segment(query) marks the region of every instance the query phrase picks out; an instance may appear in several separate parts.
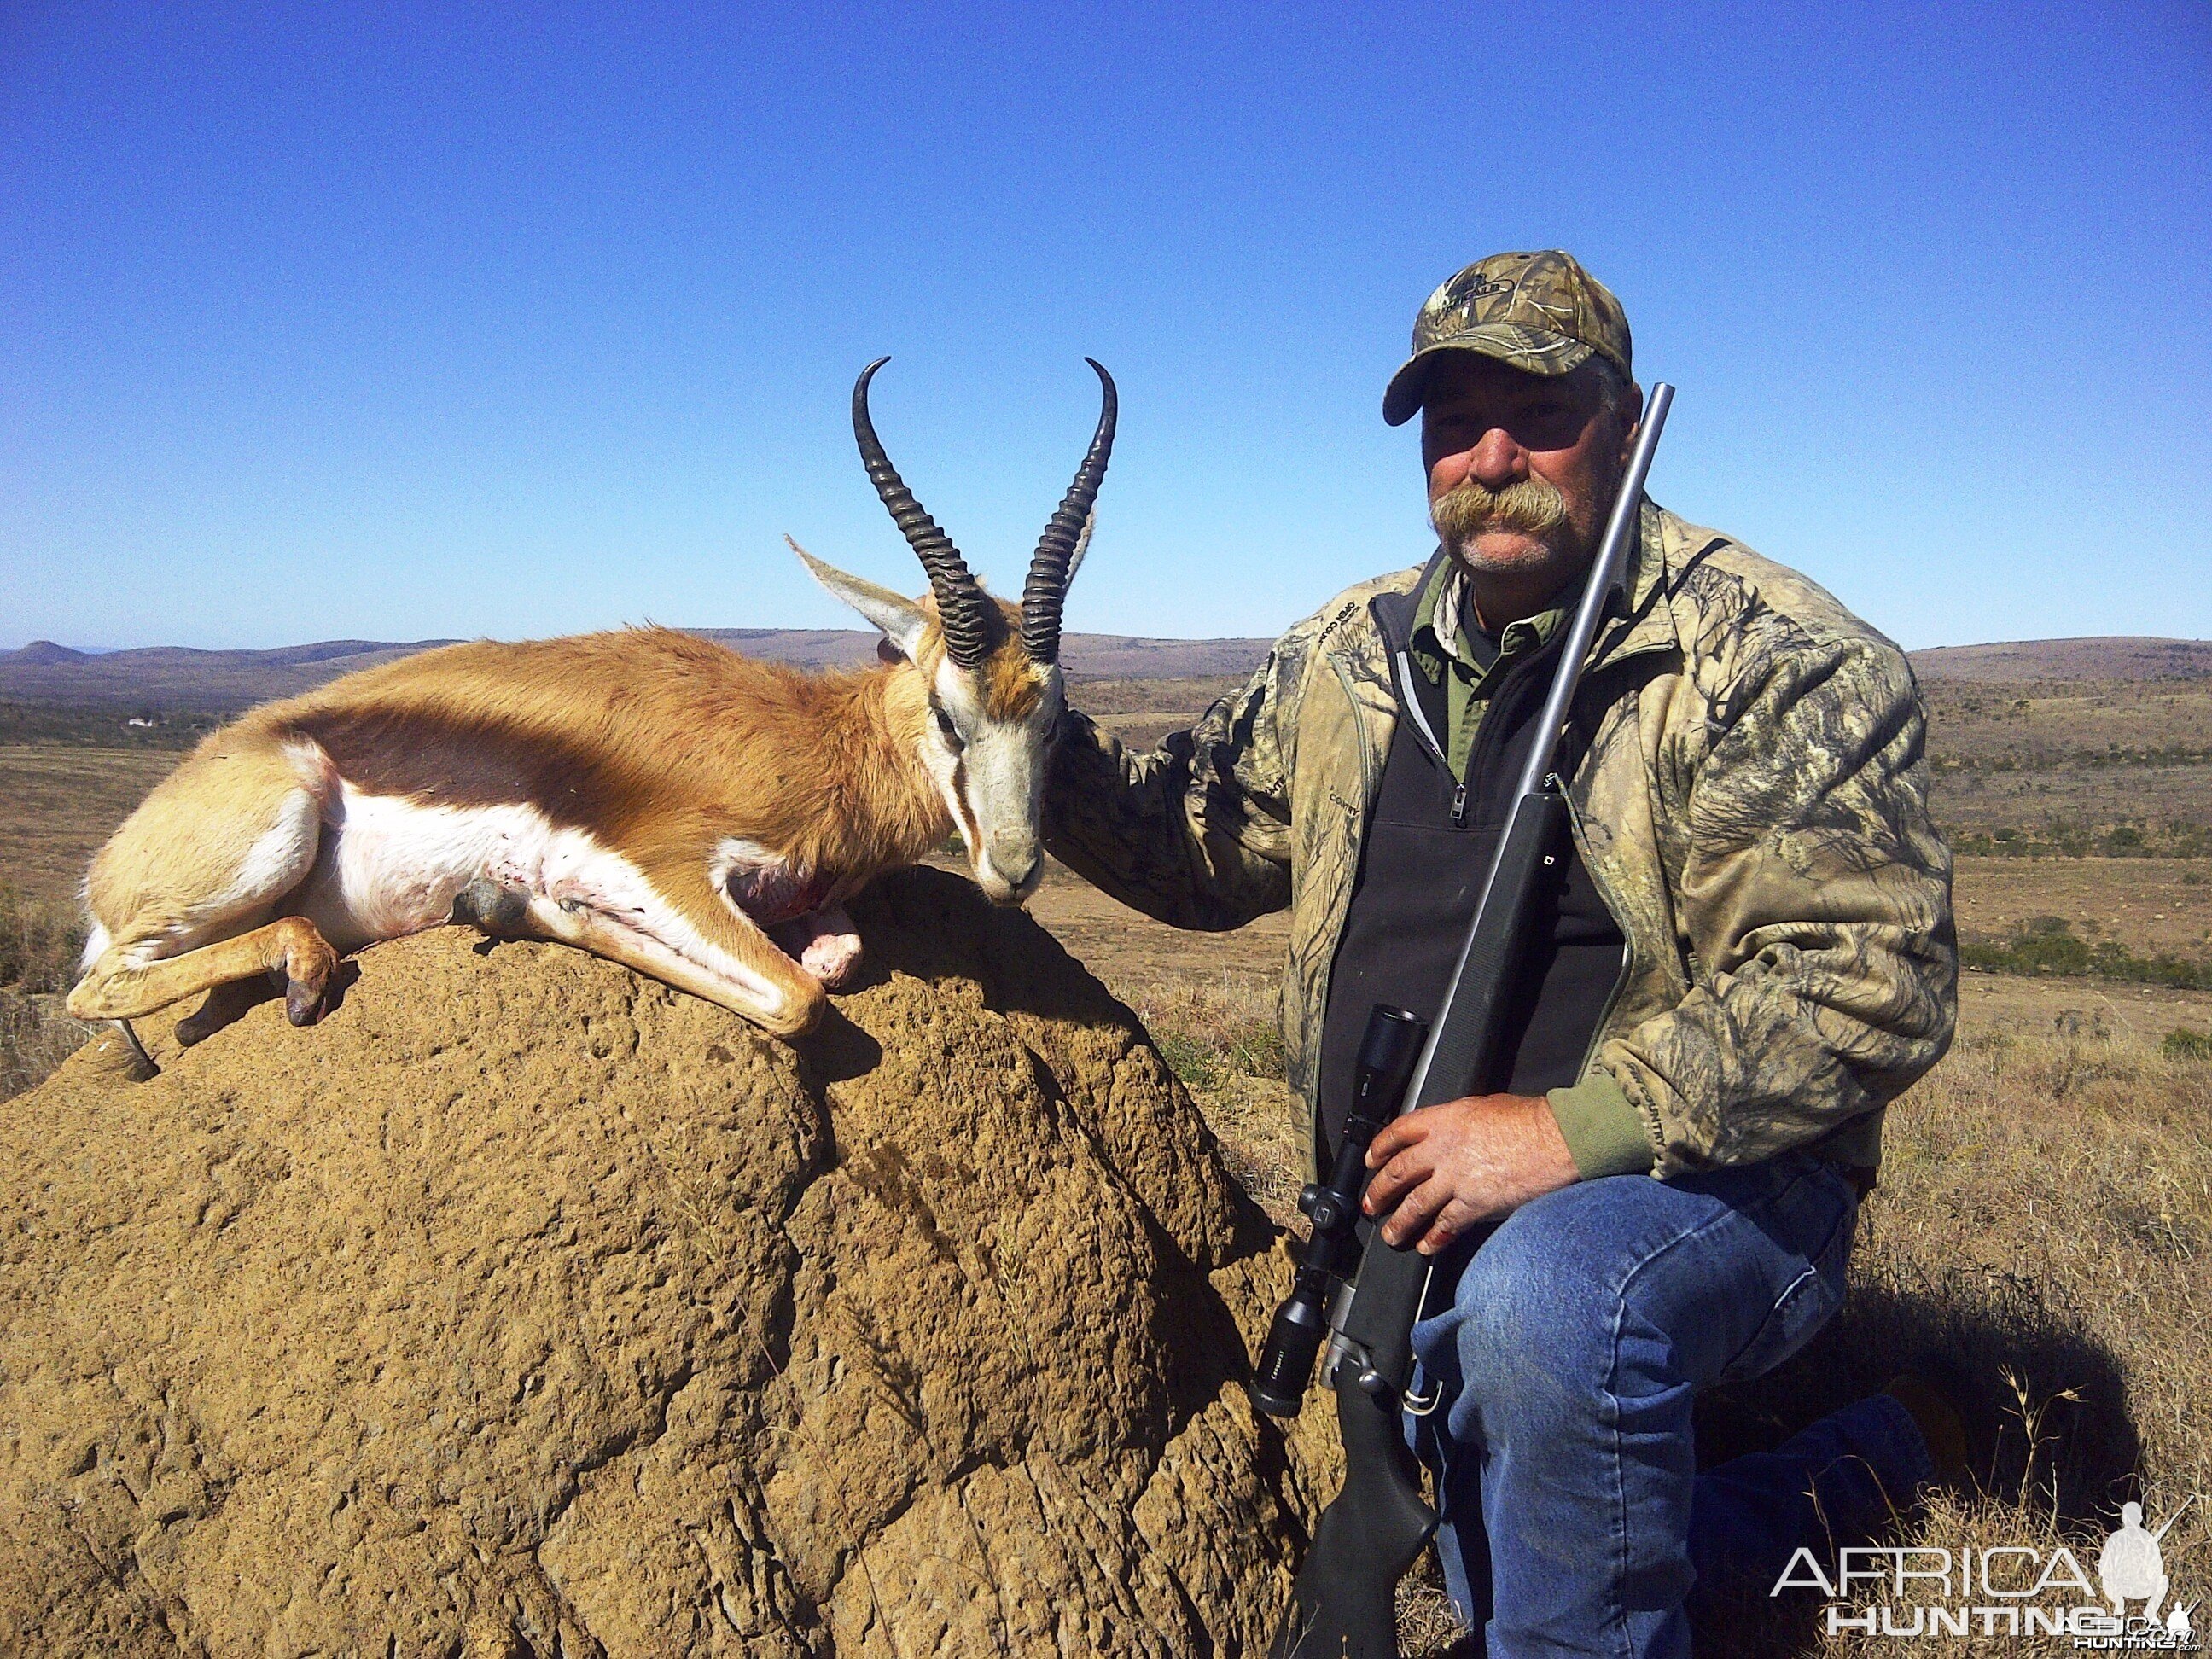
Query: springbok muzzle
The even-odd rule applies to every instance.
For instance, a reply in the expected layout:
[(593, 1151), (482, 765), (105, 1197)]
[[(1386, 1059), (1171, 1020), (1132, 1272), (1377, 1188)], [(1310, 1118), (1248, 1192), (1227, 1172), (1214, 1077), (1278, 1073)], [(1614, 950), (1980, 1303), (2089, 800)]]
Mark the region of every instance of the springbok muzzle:
[(1009, 893), (1003, 902), (1019, 902), (1033, 892), (1042, 872), (1042, 854), (1034, 836), (1024, 830), (1002, 830), (993, 833), (988, 842), (990, 870), (1005, 883)]

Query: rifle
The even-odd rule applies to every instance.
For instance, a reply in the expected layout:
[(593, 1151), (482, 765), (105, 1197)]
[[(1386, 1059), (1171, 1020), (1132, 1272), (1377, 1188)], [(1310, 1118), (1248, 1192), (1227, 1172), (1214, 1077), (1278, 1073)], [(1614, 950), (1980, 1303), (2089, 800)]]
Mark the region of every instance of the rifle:
[(1363, 1038), (1346, 1128), (1328, 1179), (1307, 1186), (1299, 1204), (1312, 1223), (1310, 1240), (1291, 1294), (1276, 1314), (1257, 1367), (1253, 1398), (1264, 1411), (1285, 1417), (1297, 1413), (1325, 1334), (1328, 1356), (1322, 1380), (1335, 1394), (1346, 1472), (1342, 1490), (1322, 1512), (1270, 1659), (1396, 1659), (1395, 1586), (1434, 1533), (1438, 1516), (1425, 1498), (1401, 1423), (1413, 1364), (1410, 1336), (1427, 1292), (1433, 1264), (1409, 1248), (1373, 1248), (1375, 1224), (1359, 1216), (1367, 1144), (1389, 1116), (1464, 1097), (1486, 1087), (1543, 875), (1558, 862), (1568, 821), (1564, 787), (1554, 766), (1584, 662), (1638, 527), (1640, 499), (1674, 391), (1663, 382), (1651, 388), (1635, 447), (1565, 642), (1474, 918), (1432, 1030), (1403, 1011), (1377, 1005)]

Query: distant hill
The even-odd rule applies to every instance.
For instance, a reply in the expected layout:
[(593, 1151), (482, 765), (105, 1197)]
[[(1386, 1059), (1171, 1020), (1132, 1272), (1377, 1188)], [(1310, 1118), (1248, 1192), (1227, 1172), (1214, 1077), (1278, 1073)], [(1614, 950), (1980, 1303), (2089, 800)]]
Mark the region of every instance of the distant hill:
[[(347, 672), (390, 661), (451, 641), (400, 642), (339, 640), (260, 651), (210, 651), (167, 646), (93, 654), (44, 641), (0, 655), (0, 702), (227, 714), (268, 699), (304, 691)], [(2212, 680), (2212, 641), (2134, 637), (2096, 637), (1937, 647), (1911, 653), (1917, 671), (1928, 680), (2001, 682)], [(1248, 638), (1186, 640), (1073, 633), (1064, 641), (1063, 659), (1071, 678), (1078, 680), (1216, 678), (1245, 675), (1263, 658), (1272, 641)], [(872, 659), (877, 635), (860, 630), (690, 629), (750, 656), (816, 669), (864, 665)]]
[(409, 655), (447, 641), (392, 643), (358, 641), (337, 641), (260, 651), (210, 651), (167, 646), (88, 655), (42, 641), (0, 656), (0, 699), (32, 702), (174, 709), (223, 714), (307, 690), (347, 672)]
[[(1257, 665), (1272, 645), (1273, 640), (1238, 638), (1188, 640), (1071, 633), (1063, 639), (1062, 662), (1071, 678), (1182, 678), (1246, 674)], [(744, 653), (810, 668), (850, 666), (873, 661), (877, 635), (871, 632), (844, 630), (707, 629), (687, 630)]]
[(91, 654), (61, 646), (50, 641), (40, 640), (33, 641), (12, 654), (12, 659), (21, 664), (36, 665), (88, 661)]
[[(210, 651), (169, 646), (90, 654), (42, 641), (0, 655), (0, 701), (226, 714), (270, 699), (305, 691), (347, 672), (388, 662), (452, 641), (391, 642), (344, 640), (258, 651)], [(1259, 663), (1273, 641), (1261, 639), (1174, 640), (1073, 633), (1063, 640), (1063, 663), (1073, 678), (1182, 678), (1244, 674)], [(750, 629), (689, 629), (750, 656), (811, 668), (852, 666), (872, 661), (877, 635), (871, 631)]]
[(1931, 648), (1910, 653), (1917, 672), (1924, 678), (2001, 683), (2063, 680), (2141, 681), (2165, 679), (2212, 679), (2212, 641), (2133, 636), (2095, 636)]

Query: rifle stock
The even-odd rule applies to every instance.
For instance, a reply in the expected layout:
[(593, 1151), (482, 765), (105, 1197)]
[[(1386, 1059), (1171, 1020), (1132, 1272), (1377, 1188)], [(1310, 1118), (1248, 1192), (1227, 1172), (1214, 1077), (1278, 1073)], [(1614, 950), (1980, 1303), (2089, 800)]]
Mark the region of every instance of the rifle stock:
[[(1270, 1655), (1277, 1659), (1397, 1659), (1395, 1585), (1433, 1534), (1438, 1518), (1424, 1495), (1401, 1420), (1413, 1364), (1410, 1337), (1427, 1289), (1431, 1262), (1412, 1250), (1377, 1245), (1371, 1223), (1361, 1222), (1358, 1274), (1336, 1304), (1324, 1380), (1334, 1392), (1346, 1464), (1345, 1486), (1322, 1512)], [(1566, 635), (1509, 819), (1439, 1014), (1403, 1096), (1402, 1111), (1446, 1103), (1477, 1091), (1489, 1073), (1542, 875), (1563, 856), (1569, 816), (1561, 783), (1553, 772), (1575, 688), (1637, 527), (1642, 492), (1674, 391), (1663, 382), (1652, 387), (1637, 441), (1579, 605)]]

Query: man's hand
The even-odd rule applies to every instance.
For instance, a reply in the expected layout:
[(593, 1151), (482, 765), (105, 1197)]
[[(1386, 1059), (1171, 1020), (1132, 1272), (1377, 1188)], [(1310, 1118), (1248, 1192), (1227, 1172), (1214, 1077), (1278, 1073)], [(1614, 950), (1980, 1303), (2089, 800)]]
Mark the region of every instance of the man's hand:
[(1384, 1127), (1371, 1143), (1365, 1162), (1372, 1172), (1362, 1205), (1368, 1216), (1389, 1215), (1380, 1231), (1394, 1248), (1416, 1237), (1419, 1253), (1433, 1256), (1477, 1222), (1503, 1218), (1525, 1202), (1577, 1181), (1577, 1172), (1546, 1098), (1502, 1094), (1461, 1099), (1407, 1113)]

